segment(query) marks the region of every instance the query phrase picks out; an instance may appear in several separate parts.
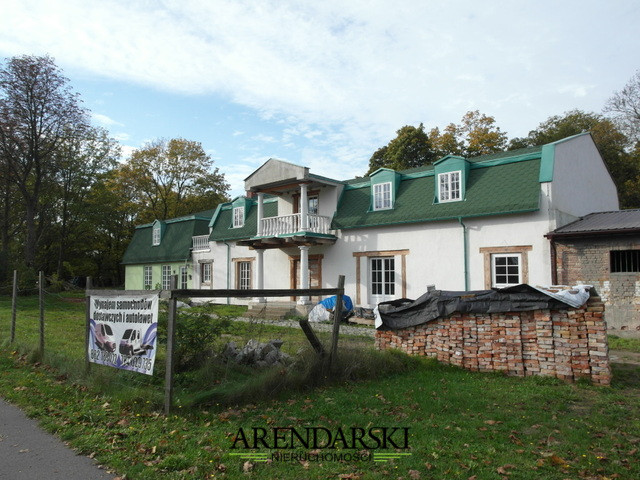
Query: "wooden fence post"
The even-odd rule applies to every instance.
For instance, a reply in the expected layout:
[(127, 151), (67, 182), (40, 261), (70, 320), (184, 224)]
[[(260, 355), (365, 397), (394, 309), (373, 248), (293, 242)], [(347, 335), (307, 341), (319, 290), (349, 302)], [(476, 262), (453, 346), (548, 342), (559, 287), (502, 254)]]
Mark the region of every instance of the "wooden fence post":
[(345, 279), (344, 275), (340, 275), (338, 279), (338, 291), (336, 297), (336, 304), (334, 310), (334, 320), (332, 336), (332, 340), (329, 363), (331, 368), (337, 356), (337, 348), (340, 323), (342, 319), (344, 284)]
[(168, 309), (167, 332), (166, 361), (164, 412), (166, 416), (170, 415), (172, 406), (173, 394), (174, 346), (176, 311), (177, 301), (172, 292), (177, 289), (177, 285), (178, 279), (177, 275), (171, 275), (170, 294)]
[(39, 313), (40, 323), (39, 327), (40, 339), (40, 344), (39, 346), (40, 354), (41, 361), (44, 357), (45, 340), (44, 335), (44, 279), (44, 275), (41, 270), (39, 273)]
[(13, 343), (15, 339), (16, 318), (17, 306), (17, 270), (14, 270), (13, 275), (12, 305), (11, 329), (10, 334), (10, 342)]
[(89, 354), (90, 332), (90, 312), (91, 304), (90, 306), (91, 297), (86, 293), (92, 289), (92, 277), (86, 277), (85, 296), (85, 303), (86, 301), (85, 311), (85, 373), (89, 375), (91, 368), (91, 364)]

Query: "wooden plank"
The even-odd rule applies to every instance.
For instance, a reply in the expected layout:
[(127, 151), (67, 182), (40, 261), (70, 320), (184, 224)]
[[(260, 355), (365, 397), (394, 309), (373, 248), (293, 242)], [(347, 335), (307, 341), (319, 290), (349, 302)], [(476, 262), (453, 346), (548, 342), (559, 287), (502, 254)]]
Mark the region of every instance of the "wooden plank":
[(344, 287), (345, 278), (344, 275), (340, 275), (338, 279), (338, 290), (336, 298), (336, 304), (334, 310), (334, 320), (332, 336), (332, 340), (329, 365), (332, 367), (337, 356), (337, 349), (339, 333), (339, 329), (342, 318)]
[(333, 288), (325, 288), (323, 289), (253, 289), (249, 290), (245, 289), (213, 289), (209, 290), (205, 289), (193, 289), (175, 290), (171, 292), (171, 297), (217, 298), (240, 298), (263, 297), (311, 296), (318, 296), (316, 295), (328, 296), (337, 295), (339, 289)]
[(316, 352), (323, 358), (326, 354), (324, 348), (319, 340), (313, 331), (309, 323), (308, 318), (299, 319), (299, 323), (305, 335)]
[(85, 292), (86, 296), (126, 296), (149, 295), (159, 294), (162, 290), (101, 290), (103, 289), (95, 290), (87, 288)]

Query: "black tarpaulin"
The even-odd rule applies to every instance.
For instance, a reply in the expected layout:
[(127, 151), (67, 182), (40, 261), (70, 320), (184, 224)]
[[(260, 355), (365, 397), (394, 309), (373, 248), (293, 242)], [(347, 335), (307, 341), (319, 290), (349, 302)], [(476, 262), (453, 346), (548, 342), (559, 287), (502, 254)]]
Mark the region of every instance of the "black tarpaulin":
[(563, 309), (570, 308), (569, 304), (554, 298), (526, 284), (522, 284), (502, 289), (471, 291), (449, 291), (437, 290), (426, 293), (416, 300), (402, 299), (380, 303), (378, 309), (382, 324), (378, 329), (385, 330), (394, 330), (423, 324), (436, 319), (448, 316), (456, 312), (465, 313), (498, 313), (544, 309)]

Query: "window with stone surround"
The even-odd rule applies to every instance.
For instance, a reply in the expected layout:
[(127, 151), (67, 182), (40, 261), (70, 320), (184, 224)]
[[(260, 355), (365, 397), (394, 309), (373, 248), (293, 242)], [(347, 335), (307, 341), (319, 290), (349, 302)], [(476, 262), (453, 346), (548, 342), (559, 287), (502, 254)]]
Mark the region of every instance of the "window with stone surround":
[(499, 247), (484, 247), (480, 248), (480, 253), (484, 254), (484, 276), (486, 289), (495, 288), (502, 288), (528, 282), (528, 251), (532, 250), (532, 246), (501, 246)]
[(203, 263), (200, 265), (201, 271), (201, 284), (209, 284), (211, 283), (212, 271), (212, 263), (206, 262), (208, 263)]
[(236, 258), (231, 260), (235, 263), (235, 289), (252, 289), (252, 263), (255, 258)]

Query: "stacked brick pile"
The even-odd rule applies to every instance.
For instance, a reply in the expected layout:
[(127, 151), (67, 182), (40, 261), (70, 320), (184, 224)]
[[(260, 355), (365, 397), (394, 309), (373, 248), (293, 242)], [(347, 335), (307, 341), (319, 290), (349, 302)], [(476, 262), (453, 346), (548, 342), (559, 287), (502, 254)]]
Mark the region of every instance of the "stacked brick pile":
[(483, 314), (455, 313), (445, 318), (440, 318), (425, 324), (393, 331), (376, 330), (375, 339), (376, 349), (398, 349), (412, 355), (435, 357), (440, 361), (475, 371), (502, 371), (509, 375), (522, 376), (534, 375), (551, 376), (571, 381), (581, 378), (589, 378), (594, 384), (608, 385), (611, 379), (605, 321), (603, 317), (604, 305), (599, 297), (591, 297), (585, 306), (577, 309), (552, 310)]

